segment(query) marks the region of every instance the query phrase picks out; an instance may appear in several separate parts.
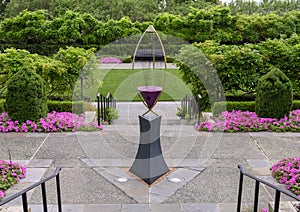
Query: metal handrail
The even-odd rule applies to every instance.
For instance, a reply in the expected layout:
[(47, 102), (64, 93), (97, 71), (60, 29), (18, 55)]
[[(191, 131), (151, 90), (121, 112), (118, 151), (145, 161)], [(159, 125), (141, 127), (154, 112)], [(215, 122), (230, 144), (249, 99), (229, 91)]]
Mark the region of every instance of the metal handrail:
[(56, 178), (57, 197), (58, 203), (58, 211), (61, 212), (62, 212), (61, 198), (60, 185), (59, 174), (61, 170), (61, 167), (57, 167), (54, 173), (50, 176), (28, 187), (23, 190), (4, 199), (0, 202), (0, 206), (2, 206), (11, 201), (21, 196), (22, 196), (23, 210), (24, 212), (28, 212), (27, 192), (39, 186), (41, 186), (42, 190), (43, 206), (44, 212), (48, 212), (47, 211), (46, 192), (45, 183), (50, 180), (54, 178)]
[(241, 164), (237, 166), (240, 170), (240, 177), (239, 186), (238, 197), (237, 208), (237, 212), (240, 212), (241, 210), (242, 191), (243, 183), (243, 177), (244, 175), (254, 180), (255, 180), (255, 186), (254, 205), (254, 212), (257, 212), (258, 208), (259, 185), (261, 183), (266, 185), (276, 190), (275, 194), (274, 211), (274, 212), (278, 212), (279, 211), (280, 195), (282, 193), (298, 201), (300, 201), (300, 198), (296, 195), (288, 190), (282, 188), (274, 185), (270, 183), (265, 180), (259, 178), (248, 173), (242, 165)]

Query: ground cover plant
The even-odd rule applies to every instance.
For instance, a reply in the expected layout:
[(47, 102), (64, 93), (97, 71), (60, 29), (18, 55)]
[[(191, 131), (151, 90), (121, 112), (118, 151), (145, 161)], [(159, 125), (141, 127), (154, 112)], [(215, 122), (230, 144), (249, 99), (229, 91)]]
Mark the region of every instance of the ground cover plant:
[(53, 112), (47, 114), (46, 118), (40, 118), (40, 120), (36, 122), (32, 121), (33, 120), (28, 120), (24, 123), (20, 123), (16, 119), (15, 121), (11, 120), (7, 113), (3, 112), (0, 116), (0, 131), (5, 133), (10, 132), (65, 132), (86, 131), (90, 131), (99, 130), (103, 129), (102, 125), (98, 126), (96, 122), (85, 123), (84, 115), (79, 115), (68, 112), (57, 112), (53, 111)]
[(119, 64), (122, 63), (121, 59), (113, 57), (101, 57), (99, 60), (101, 64), (106, 64), (115, 63)]
[(21, 166), (20, 164), (11, 162), (11, 161), (0, 160), (0, 201), (2, 200), (5, 195), (5, 191), (12, 186), (18, 182), (23, 178), (26, 176), (26, 166)]
[(285, 185), (286, 189), (287, 189), (291, 191), (299, 197), (300, 197), (300, 158), (284, 158), (284, 159), (272, 165), (271, 172), (272, 170), (272, 176), (280, 183)]
[(213, 131), (236, 132), (249, 132), (266, 131), (273, 132), (271, 131), (280, 132), (300, 132), (300, 110), (295, 110), (291, 111), (288, 117), (286, 116), (280, 119), (272, 118), (262, 118), (258, 117), (256, 113), (247, 111), (245, 112), (232, 110), (231, 112), (226, 111), (221, 113), (220, 115), (215, 118), (212, 117), (212, 121), (206, 121), (199, 124), (195, 125), (195, 128), (200, 131)]

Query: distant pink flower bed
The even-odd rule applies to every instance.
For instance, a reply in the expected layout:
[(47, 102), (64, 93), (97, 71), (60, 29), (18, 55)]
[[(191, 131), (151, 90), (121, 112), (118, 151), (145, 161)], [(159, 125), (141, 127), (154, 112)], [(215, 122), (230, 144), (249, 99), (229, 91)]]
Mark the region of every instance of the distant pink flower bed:
[(287, 189), (292, 191), (294, 193), (300, 198), (300, 158), (286, 158), (274, 164), (271, 169), (273, 177), (281, 184), (285, 184)]
[(112, 57), (103, 57), (101, 58), (100, 59), (100, 63), (104, 64), (113, 63), (119, 63), (117, 64), (122, 63), (121, 59)]
[(27, 120), (26, 123), (19, 123), (18, 121), (14, 121), (10, 119), (7, 113), (3, 112), (0, 116), (0, 131), (5, 133), (10, 132), (74, 132), (80, 130), (103, 130), (103, 125), (98, 126), (96, 122), (86, 123), (84, 121), (84, 116), (75, 114), (68, 112), (57, 112), (53, 111), (53, 112), (47, 114), (46, 118), (41, 118), (38, 123), (36, 123), (30, 120)]
[(10, 161), (0, 160), (0, 201), (2, 200), (5, 195), (5, 191), (12, 186), (18, 182), (23, 178), (26, 176), (26, 166), (23, 166), (23, 168), (20, 164), (11, 162)]
[(195, 125), (195, 128), (200, 131), (206, 131), (210, 132), (213, 131), (236, 132), (250, 132), (263, 131), (267, 131), (272, 132), (270, 131), (282, 132), (286, 131), (293, 132), (300, 132), (300, 110), (295, 110), (290, 112), (289, 117), (285, 117), (279, 120), (272, 118), (262, 118), (258, 117), (256, 113), (247, 111), (246, 112), (238, 111), (234, 111), (230, 112), (226, 111), (221, 113), (218, 117), (209, 122), (202, 122), (198, 125)]

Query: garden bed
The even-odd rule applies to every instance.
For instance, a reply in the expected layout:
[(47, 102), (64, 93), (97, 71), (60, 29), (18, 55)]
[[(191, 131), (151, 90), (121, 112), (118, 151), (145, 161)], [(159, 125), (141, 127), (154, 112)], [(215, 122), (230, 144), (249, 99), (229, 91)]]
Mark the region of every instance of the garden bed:
[(0, 131), (5, 133), (10, 132), (47, 132), (45, 133), (54, 132), (67, 132), (84, 131), (88, 131), (103, 130), (103, 125), (98, 126), (97, 122), (92, 122), (86, 123), (84, 115), (80, 115), (74, 114), (67, 112), (57, 112), (53, 111), (53, 112), (47, 114), (46, 118), (42, 118), (37, 122), (32, 121), (27, 119), (26, 123), (19, 123), (18, 121), (14, 121), (10, 119), (7, 113), (3, 112), (0, 116)]
[(26, 166), (23, 166), (23, 168), (20, 164), (9, 161), (0, 160), (0, 201), (4, 198), (5, 194), (6, 191), (12, 186), (20, 181), (20, 179), (25, 178), (26, 174)]
[(195, 125), (195, 128), (200, 131), (206, 131), (210, 132), (212, 131), (235, 132), (256, 132), (260, 131), (277, 132), (300, 132), (300, 110), (294, 110), (290, 112), (289, 117), (285, 117), (279, 120), (274, 118), (261, 118), (257, 116), (255, 112), (251, 112), (247, 111), (246, 112), (238, 111), (234, 111), (230, 112), (226, 111), (221, 113), (220, 115), (215, 118), (212, 117), (212, 121), (201, 122), (200, 124)]

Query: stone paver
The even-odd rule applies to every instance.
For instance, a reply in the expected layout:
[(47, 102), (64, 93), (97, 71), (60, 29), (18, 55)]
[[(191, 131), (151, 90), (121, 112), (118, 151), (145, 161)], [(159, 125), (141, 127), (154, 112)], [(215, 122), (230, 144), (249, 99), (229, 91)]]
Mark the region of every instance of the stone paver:
[[(63, 166), (60, 176), (61, 182), (62, 200), (64, 207), (64, 211), (105, 211), (109, 212), (122, 211), (138, 212), (149, 211), (216, 211), (225, 212), (235, 211), (239, 178), (238, 164), (242, 164), (250, 173), (277, 185), (269, 170), (271, 164), (285, 157), (299, 157), (300, 141), (300, 133), (270, 133), (266, 132), (250, 133), (218, 133), (196, 132), (191, 125), (183, 125), (174, 112), (175, 104), (164, 103), (156, 105), (164, 111), (166, 120), (162, 122), (161, 131), (161, 141), (163, 154), (169, 167), (177, 169), (160, 181), (149, 187), (135, 178), (128, 171), (134, 159), (138, 147), (139, 131), (136, 113), (145, 110), (143, 105), (132, 104), (129, 118), (125, 103), (118, 106), (126, 108), (121, 114), (123, 119), (111, 126), (104, 126), (104, 130), (99, 132), (55, 133), (48, 134), (42, 133), (18, 133), (0, 134), (0, 159), (9, 159), (8, 149), (11, 152), (12, 160), (28, 166), (28, 176), (18, 184), (10, 189), (7, 194), (12, 194), (37, 181), (52, 174), (57, 166)], [(254, 192), (254, 182), (245, 178), (243, 191), (243, 209), (251, 208)], [(46, 185), (49, 207), (49, 211), (57, 211), (55, 187), (55, 181), (51, 181)], [(41, 193), (39, 188), (27, 195), (33, 212), (41, 209)], [(274, 200), (274, 191), (262, 186), (260, 194), (260, 207), (268, 207), (268, 202)], [(17, 206), (21, 203), (20, 198), (6, 206), (16, 207), (9, 209), (17, 211)], [(171, 177), (184, 178), (183, 182), (173, 183), (167, 180)], [(116, 177), (128, 177), (128, 181), (124, 183), (117, 182)], [(126, 124), (126, 119), (132, 120), (130, 125)], [(283, 196), (282, 200), (291, 200)]]

